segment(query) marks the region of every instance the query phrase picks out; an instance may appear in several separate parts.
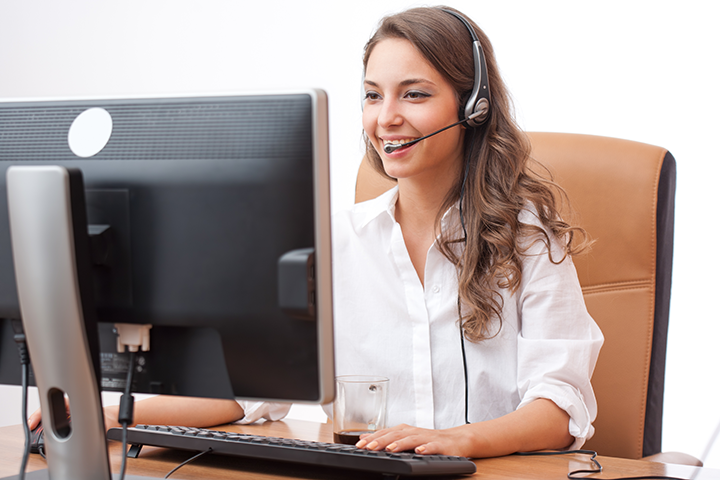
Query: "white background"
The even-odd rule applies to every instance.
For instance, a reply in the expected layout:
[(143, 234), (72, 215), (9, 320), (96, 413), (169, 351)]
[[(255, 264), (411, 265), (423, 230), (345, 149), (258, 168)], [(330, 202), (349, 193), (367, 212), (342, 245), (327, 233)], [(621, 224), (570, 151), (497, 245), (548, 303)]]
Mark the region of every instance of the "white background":
[[(674, 273), (667, 365), (663, 450), (679, 450), (699, 457), (720, 417), (718, 374), (720, 323), (717, 311), (718, 231), (715, 202), (719, 169), (720, 51), (720, 3), (711, 0), (657, 1), (607, 0), (601, 1), (523, 1), (447, 0), (476, 21), (492, 40), (501, 71), (514, 97), (520, 124), (526, 130), (572, 132), (620, 137), (667, 147), (678, 161)], [(401, 0), (326, 1), (270, 0), (260, 2), (209, 0), (126, 0), (121, 2), (0, 0), (0, 97), (57, 97), (220, 92), (317, 87), (327, 90), (330, 101), (333, 210), (352, 204), (354, 178), (360, 158), (360, 85), (362, 48), (382, 15), (413, 5)], [(19, 423), (18, 389), (3, 386), (0, 390), (0, 424)], [(706, 464), (720, 469), (720, 447), (715, 446)], [(293, 411), (296, 416), (308, 416), (307, 409)], [(283, 135), (283, 125), (277, 125), (277, 135)]]

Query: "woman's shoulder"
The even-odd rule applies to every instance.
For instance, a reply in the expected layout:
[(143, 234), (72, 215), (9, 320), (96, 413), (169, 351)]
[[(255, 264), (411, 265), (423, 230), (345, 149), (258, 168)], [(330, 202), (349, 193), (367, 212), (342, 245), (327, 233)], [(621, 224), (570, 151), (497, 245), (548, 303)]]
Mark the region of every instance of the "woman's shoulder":
[(391, 212), (394, 207), (396, 195), (391, 190), (375, 198), (338, 211), (332, 216), (333, 251), (336, 256), (345, 253), (352, 254), (361, 246), (376, 245), (392, 227), (394, 221)]
[(335, 212), (332, 219), (334, 223), (340, 225), (344, 224), (353, 226), (356, 229), (361, 229), (385, 212), (391, 211), (394, 207), (395, 202), (397, 198), (397, 187), (395, 187), (372, 199), (361, 202)]
[(543, 226), (542, 222), (539, 217), (539, 214), (537, 208), (533, 202), (529, 201), (525, 201), (523, 205), (518, 214), (518, 221), (525, 224), (529, 224), (539, 226)]
[(526, 227), (519, 230), (518, 244), (525, 255), (535, 255), (548, 252), (548, 249), (552, 250), (553, 255), (560, 254), (561, 258), (564, 256), (564, 248), (562, 243), (549, 226), (545, 224), (541, 218), (535, 205), (531, 202), (526, 202), (517, 217), (520, 225)]

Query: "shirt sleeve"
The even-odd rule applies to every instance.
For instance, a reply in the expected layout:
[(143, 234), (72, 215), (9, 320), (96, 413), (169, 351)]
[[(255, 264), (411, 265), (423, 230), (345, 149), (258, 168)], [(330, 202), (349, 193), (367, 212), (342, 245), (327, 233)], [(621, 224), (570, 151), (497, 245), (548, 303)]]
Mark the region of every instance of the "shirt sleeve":
[(575, 439), (570, 449), (578, 448), (595, 433), (592, 424), (597, 414), (597, 404), (590, 380), (603, 342), (601, 331), (586, 309), (581, 289), (572, 260), (569, 256), (559, 263), (553, 263), (563, 258), (563, 251), (555, 240), (551, 244), (553, 262), (548, 256), (544, 242), (538, 241), (531, 245), (523, 262), (523, 275), (518, 298), (522, 327), (518, 334), (518, 387), (521, 398), (519, 408), (537, 399), (544, 398), (552, 401), (569, 415), (569, 432)]
[(242, 424), (250, 424), (262, 420), (277, 421), (283, 419), (288, 413), (292, 405), (291, 403), (283, 403), (265, 402), (241, 400), (237, 400), (238, 404), (244, 409), (244, 417), (233, 423)]

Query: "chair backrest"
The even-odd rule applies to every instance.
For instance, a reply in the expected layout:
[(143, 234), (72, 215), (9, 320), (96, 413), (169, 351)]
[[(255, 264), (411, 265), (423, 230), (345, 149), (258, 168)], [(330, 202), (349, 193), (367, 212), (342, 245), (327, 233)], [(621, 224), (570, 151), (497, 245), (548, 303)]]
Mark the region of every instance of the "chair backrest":
[[(660, 452), (661, 442), (665, 360), (672, 265), (675, 183), (675, 160), (666, 149), (631, 141), (595, 136), (555, 133), (528, 133), (532, 144), (532, 156), (547, 167), (567, 193), (575, 213), (573, 219), (587, 231), (595, 243), (589, 253), (574, 258), (588, 310), (603, 331), (605, 342), (592, 380), (598, 403), (598, 416), (594, 424), (597, 432), (585, 445), (603, 455), (638, 458)], [(364, 159), (359, 171), (356, 189), (356, 202), (373, 198), (395, 184), (375, 172)]]

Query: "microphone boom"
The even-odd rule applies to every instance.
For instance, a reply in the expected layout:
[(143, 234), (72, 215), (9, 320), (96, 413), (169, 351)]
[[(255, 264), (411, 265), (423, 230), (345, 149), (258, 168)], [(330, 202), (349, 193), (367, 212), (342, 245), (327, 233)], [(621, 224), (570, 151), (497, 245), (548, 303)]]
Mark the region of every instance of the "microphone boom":
[(384, 152), (388, 154), (392, 153), (401, 148), (408, 147), (417, 143), (425, 139), (442, 132), (448, 129), (466, 122), (473, 119), (482, 113), (481, 112), (477, 112), (459, 121), (445, 127), (432, 133), (414, 140), (405, 143), (399, 144), (386, 144), (383, 148)]

